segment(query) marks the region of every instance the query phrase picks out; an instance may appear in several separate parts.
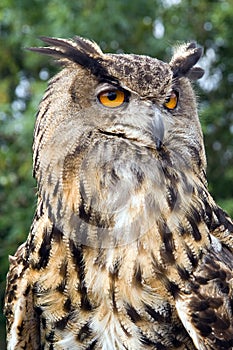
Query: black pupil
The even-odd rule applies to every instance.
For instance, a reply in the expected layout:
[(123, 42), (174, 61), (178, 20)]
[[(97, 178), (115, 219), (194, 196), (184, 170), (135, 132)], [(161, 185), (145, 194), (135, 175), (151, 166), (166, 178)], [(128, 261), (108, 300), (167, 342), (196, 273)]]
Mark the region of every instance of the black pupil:
[(108, 98), (110, 101), (114, 101), (117, 97), (117, 95), (116, 91), (110, 91), (108, 94)]

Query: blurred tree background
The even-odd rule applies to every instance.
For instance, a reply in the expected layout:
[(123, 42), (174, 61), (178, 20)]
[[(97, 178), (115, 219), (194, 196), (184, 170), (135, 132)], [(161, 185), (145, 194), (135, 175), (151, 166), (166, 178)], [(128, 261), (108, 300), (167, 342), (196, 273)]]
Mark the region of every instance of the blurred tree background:
[[(99, 43), (104, 51), (146, 54), (168, 60), (171, 54), (172, 46), (178, 42), (195, 40), (204, 47), (204, 55), (200, 63), (206, 70), (205, 75), (196, 86), (199, 96), (200, 115), (204, 133), (208, 160), (208, 176), (210, 190), (217, 202), (228, 212), (233, 215), (233, 76), (233, 46), (232, 42), (233, 14), (233, 0), (214, 1), (210, 0), (97, 0), (79, 0), (75, 1), (53, 0), (1, 0), (0, 9), (0, 45), (1, 49), (0, 68), (0, 217), (0, 296), (3, 301), (6, 272), (8, 268), (8, 255), (14, 253), (18, 245), (22, 243), (27, 236), (35, 207), (36, 186), (32, 176), (31, 148), (35, 115), (39, 101), (46, 87), (46, 82), (57, 69), (50, 63), (50, 59), (25, 50), (25, 47), (42, 45), (38, 38), (41, 35), (69, 38), (77, 34), (92, 39)], [(2, 314), (0, 321), (0, 348), (4, 350), (4, 319)]]

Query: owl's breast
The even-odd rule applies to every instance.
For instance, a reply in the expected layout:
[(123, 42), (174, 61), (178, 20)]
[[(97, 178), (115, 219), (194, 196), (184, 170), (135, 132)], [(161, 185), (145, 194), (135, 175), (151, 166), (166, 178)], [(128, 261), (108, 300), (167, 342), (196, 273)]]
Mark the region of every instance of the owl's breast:
[(185, 176), (179, 174), (171, 165), (168, 154), (163, 157), (150, 148), (137, 146), (123, 139), (116, 142), (115, 138), (108, 138), (94, 144), (83, 159), (80, 169), (79, 188), (80, 195), (79, 218), (84, 221), (90, 233), (89, 237), (96, 237), (101, 247), (105, 247), (119, 245), (124, 245), (136, 240), (156, 226), (162, 217), (169, 215), (172, 217), (179, 211), (181, 197), (188, 200), (192, 187)]

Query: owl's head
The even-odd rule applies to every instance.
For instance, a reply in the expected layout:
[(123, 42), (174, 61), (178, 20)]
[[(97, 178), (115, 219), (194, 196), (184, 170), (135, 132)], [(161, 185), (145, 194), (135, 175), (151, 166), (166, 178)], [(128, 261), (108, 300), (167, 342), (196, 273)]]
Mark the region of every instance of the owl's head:
[[(124, 138), (130, 141), (155, 149), (159, 152), (163, 147), (171, 152), (177, 149), (190, 165), (191, 163), (196, 172), (205, 169), (205, 159), (202, 135), (198, 118), (195, 97), (189, 80), (198, 80), (204, 73), (200, 67), (194, 67), (202, 53), (202, 49), (197, 47), (194, 42), (177, 47), (170, 63), (146, 56), (130, 54), (104, 54), (96, 43), (79, 37), (69, 40), (43, 37), (42, 40), (52, 46), (30, 49), (35, 51), (53, 56), (64, 66), (63, 70), (51, 80), (40, 107), (35, 134), (35, 174), (39, 165), (38, 148), (45, 148), (49, 144), (63, 153), (65, 149), (70, 150), (78, 144), (85, 133), (91, 132)], [(42, 133), (38, 144), (37, 134)]]
[[(138, 183), (147, 177), (146, 191), (156, 183), (157, 188), (173, 187), (163, 179), (162, 172), (170, 173), (170, 179), (180, 176), (181, 182), (184, 177), (199, 176), (205, 182), (205, 170), (206, 164), (202, 133), (198, 117), (195, 96), (190, 82), (203, 76), (203, 70), (195, 65), (203, 52), (194, 42), (177, 47), (169, 64), (148, 56), (129, 54), (104, 54), (97, 44), (79, 37), (69, 40), (43, 37), (42, 40), (51, 46), (31, 49), (35, 51), (50, 55), (56, 58), (63, 68), (50, 82), (42, 101), (37, 118), (34, 136), (34, 172), (39, 185), (39, 192), (45, 202), (50, 203), (52, 198), (57, 198), (57, 214), (52, 214), (52, 205), (48, 203), (52, 215), (59, 216), (63, 202), (72, 203), (72, 210), (78, 212), (86, 221), (100, 214), (93, 215), (93, 205), (101, 211), (101, 202), (105, 202), (105, 206), (111, 207), (111, 212), (118, 208), (120, 203), (126, 203), (128, 194), (138, 190)], [(116, 196), (116, 182), (120, 195), (113, 201), (104, 199)], [(85, 202), (84, 208), (80, 209), (80, 200)], [(111, 215), (107, 215), (110, 226)], [(100, 224), (104, 227), (103, 219)], [(97, 197), (102, 198), (100, 203)]]

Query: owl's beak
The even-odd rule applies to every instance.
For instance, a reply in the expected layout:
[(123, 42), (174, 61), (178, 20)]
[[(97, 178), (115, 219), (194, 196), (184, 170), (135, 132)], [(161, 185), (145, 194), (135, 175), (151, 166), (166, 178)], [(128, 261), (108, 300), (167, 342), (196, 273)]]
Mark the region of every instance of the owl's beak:
[(160, 110), (155, 106), (153, 106), (154, 114), (153, 118), (152, 119), (151, 127), (152, 137), (154, 142), (156, 146), (156, 149), (159, 150), (161, 149), (163, 143), (165, 130), (164, 125), (163, 119)]
[(156, 140), (155, 144), (156, 142), (156, 147), (157, 151), (160, 151), (162, 147), (162, 141), (158, 139), (159, 140)]

